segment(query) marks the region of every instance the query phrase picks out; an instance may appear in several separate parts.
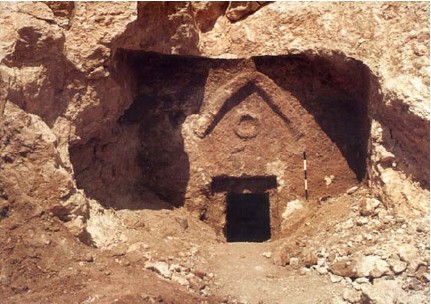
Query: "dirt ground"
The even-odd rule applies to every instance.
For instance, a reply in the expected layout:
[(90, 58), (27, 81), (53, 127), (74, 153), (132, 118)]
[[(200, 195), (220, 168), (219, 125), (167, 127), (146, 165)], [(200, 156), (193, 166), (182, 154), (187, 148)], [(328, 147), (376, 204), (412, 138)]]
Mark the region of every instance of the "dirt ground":
[[(227, 243), (202, 222), (190, 216), (184, 209), (136, 210), (122, 210), (116, 211), (93, 205), (88, 228), (91, 235), (91, 245), (86, 245), (73, 237), (59, 220), (44, 212), (39, 206), (22, 198), (11, 200), (1, 206), (0, 231), (0, 253), (2, 264), (0, 280), (1, 303), (254, 303), (346, 303), (346, 290), (353, 290), (348, 278), (343, 278), (322, 270), (319, 253), (330, 249), (332, 243), (338, 251), (347, 242), (337, 227), (351, 220), (358, 203), (368, 193), (364, 189), (354, 195), (344, 195), (322, 203), (310, 211), (313, 215), (292, 233), (278, 240), (259, 243)], [(414, 292), (424, 295), (406, 303), (419, 303), (429, 295), (429, 284), (422, 279)], [(374, 245), (370, 243), (359, 243), (350, 250), (357, 251)], [(351, 238), (356, 237), (361, 226), (354, 226), (347, 234)], [(306, 258), (311, 253), (317, 252), (315, 260)], [(361, 303), (384, 303), (373, 301), (361, 300)], [(415, 275), (424, 277), (424, 273)]]
[(73, 237), (59, 220), (43, 212), (40, 207), (28, 201), (18, 199), (7, 205), (2, 206), (0, 222), (0, 245), (1, 267), (0, 288), (1, 294), (0, 303), (156, 303), (201, 303), (200, 297), (192, 295), (182, 288), (173, 283), (158, 278), (156, 274), (142, 269), (143, 265), (128, 262), (119, 254), (112, 251), (102, 251), (85, 245)]
[(208, 269), (215, 273), (217, 278), (214, 283), (214, 293), (231, 295), (245, 303), (333, 303), (336, 298), (340, 299), (342, 294), (342, 289), (331, 283), (329, 279), (320, 276), (310, 271), (301, 273), (300, 271), (288, 271), (278, 266), (274, 265), (270, 259), (263, 256), (262, 253), (271, 252), (273, 245), (269, 243), (234, 243), (230, 244), (216, 245), (210, 249), (213, 253), (207, 263)]
[[(430, 6), (428, 2), (361, 2), (216, 2), (0, 2), (0, 303), (180, 303), (273, 304), (277, 303), (408, 304), (430, 303), (429, 139), (429, 28)], [(272, 240), (260, 243), (226, 243), (225, 236), (229, 194), (269, 196), (270, 225), (253, 226), (271, 233)], [(309, 191), (309, 200), (304, 200), (304, 185)]]

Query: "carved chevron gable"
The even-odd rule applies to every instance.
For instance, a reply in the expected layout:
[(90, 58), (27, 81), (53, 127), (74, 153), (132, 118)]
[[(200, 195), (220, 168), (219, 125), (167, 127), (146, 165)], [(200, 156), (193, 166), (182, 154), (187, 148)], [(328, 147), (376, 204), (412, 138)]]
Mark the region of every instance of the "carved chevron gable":
[(283, 120), (288, 130), (297, 141), (302, 136), (303, 132), (302, 123), (294, 118), (302, 111), (298, 101), (289, 93), (282, 90), (268, 77), (256, 71), (252, 72), (244, 72), (238, 75), (216, 91), (205, 104), (199, 116), (206, 118), (204, 123), (200, 124), (196, 133), (199, 137), (203, 138), (210, 134), (227, 113), (237, 106), (249, 96), (254, 93), (257, 93), (273, 112)]

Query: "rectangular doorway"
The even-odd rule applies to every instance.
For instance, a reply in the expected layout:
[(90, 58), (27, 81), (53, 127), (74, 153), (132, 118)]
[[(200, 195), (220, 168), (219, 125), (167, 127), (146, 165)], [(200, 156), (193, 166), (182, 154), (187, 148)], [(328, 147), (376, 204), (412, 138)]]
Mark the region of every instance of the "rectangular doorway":
[(250, 193), (244, 194), (228, 193), (227, 198), (227, 221), (226, 234), (227, 242), (263, 242), (271, 238), (270, 217), (269, 193)]

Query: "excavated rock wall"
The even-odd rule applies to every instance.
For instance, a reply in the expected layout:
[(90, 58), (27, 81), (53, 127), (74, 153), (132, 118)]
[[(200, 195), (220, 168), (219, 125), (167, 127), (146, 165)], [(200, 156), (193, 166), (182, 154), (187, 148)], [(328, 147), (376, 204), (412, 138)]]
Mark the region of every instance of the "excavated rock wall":
[[(308, 207), (322, 197), (337, 196), (358, 183), (364, 176), (366, 166), (365, 157), (369, 129), (366, 117), (367, 100), (360, 99), (355, 92), (359, 87), (365, 94), (368, 88), (366, 76), (358, 63), (349, 61), (349, 73), (344, 73), (317, 60), (311, 61), (301, 57), (270, 58), (256, 57), (251, 61), (236, 65), (236, 69), (211, 68), (208, 76), (202, 106), (199, 114), (188, 116), (182, 128), (186, 151), (189, 157), (190, 173), (186, 196), (186, 205), (219, 231), (225, 227), (226, 193), (259, 193), (266, 190), (264, 185), (256, 181), (254, 186), (246, 179), (276, 177), (276, 183), (270, 191), (271, 224), (274, 239), (279, 233), (282, 215), (290, 201), (304, 200), (304, 179), (303, 152), (307, 157), (307, 174), (309, 202), (304, 204)], [(354, 81), (353, 89), (337, 82), (337, 78), (346, 82)], [(222, 183), (225, 177), (225, 186), (214, 187), (215, 179)], [(290, 218), (291, 223), (302, 221), (300, 216)], [(232, 176), (238, 181), (230, 185)], [(242, 186), (235, 185), (242, 182)]]
[[(107, 3), (83, 2), (62, 4), (48, 3), (2, 3), (0, 13), (0, 63), (1, 185), (3, 196), (26, 195), (71, 224), (77, 235), (82, 235), (89, 197), (99, 199), (103, 204), (112, 205), (101, 193), (118, 193), (111, 198), (118, 206), (140, 208), (158, 199), (146, 190), (156, 183), (147, 179), (151, 174), (142, 170), (138, 160), (133, 156), (152, 144), (143, 140), (136, 141), (142, 131), (135, 125), (119, 120), (137, 97), (136, 70), (124, 65), (117, 55), (122, 50), (198, 56), (219, 59), (241, 59), (256, 56), (302, 56), (308, 60), (325, 60), (337, 70), (344, 70), (352, 58), (367, 67), (369, 79), (367, 94), (368, 106), (367, 114), (371, 129), (368, 150), (367, 180), (376, 195), (399, 213), (420, 215), (429, 211), (429, 3), (300, 3), (276, 2), (261, 6), (251, 3), (232, 5), (225, 3)], [(171, 149), (180, 149), (181, 141)], [(143, 186), (136, 185), (138, 180), (142, 180)], [(32, 181), (22, 186), (25, 180)], [(30, 151), (19, 151), (25, 147)]]
[[(361, 4), (353, 3), (276, 3), (269, 4), (239, 23), (231, 23), (224, 18), (218, 19), (212, 31), (202, 34), (200, 42), (202, 52), (210, 56), (232, 58), (259, 55), (307, 54), (311, 57), (322, 56), (331, 61), (335, 65), (343, 65), (344, 56), (354, 58), (364, 63), (370, 70), (371, 76), (370, 105), (369, 117), (372, 121), (369, 176), (370, 185), (385, 202), (401, 212), (428, 210), (428, 196), (429, 180), (429, 5), (424, 2), (414, 4), (374, 3)], [(262, 17), (266, 22), (259, 22)]]
[[(273, 230), (277, 231), (287, 202), (304, 198), (303, 152), (308, 154), (308, 179), (310, 203), (321, 197), (336, 196), (365, 178), (367, 145), (370, 128), (367, 113), (369, 75), (365, 66), (354, 60), (347, 61), (343, 71), (322, 60), (310, 60), (303, 56), (257, 57), (250, 59), (208, 59), (196, 57), (169, 56), (146, 52), (119, 50), (116, 57), (118, 69), (130, 72), (135, 99), (132, 104), (118, 121), (115, 139), (101, 146), (95, 140), (70, 149), (78, 186), (85, 189), (90, 196), (113, 208), (149, 208), (148, 191), (175, 206), (185, 205), (198, 216), (204, 219), (219, 231), (223, 229), (226, 207), (224, 195), (232, 190), (214, 191), (211, 181), (223, 176), (243, 178), (264, 177), (276, 177), (276, 184), (273, 188), (271, 202)], [(258, 187), (247, 191), (265, 191)]]

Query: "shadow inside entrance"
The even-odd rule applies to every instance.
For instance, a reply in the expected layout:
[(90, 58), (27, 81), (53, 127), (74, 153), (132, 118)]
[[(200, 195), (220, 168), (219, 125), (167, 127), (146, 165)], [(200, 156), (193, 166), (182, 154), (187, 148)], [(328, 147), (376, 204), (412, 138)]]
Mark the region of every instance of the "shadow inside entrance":
[(270, 221), (269, 198), (269, 193), (249, 193), (245, 194), (229, 193), (227, 196), (227, 221), (226, 234), (227, 242), (263, 242), (269, 240), (271, 237)]

